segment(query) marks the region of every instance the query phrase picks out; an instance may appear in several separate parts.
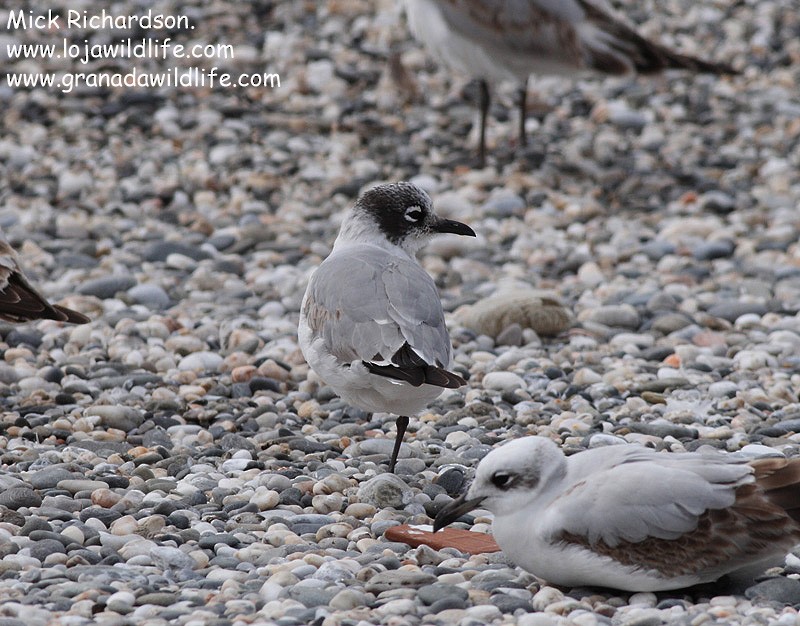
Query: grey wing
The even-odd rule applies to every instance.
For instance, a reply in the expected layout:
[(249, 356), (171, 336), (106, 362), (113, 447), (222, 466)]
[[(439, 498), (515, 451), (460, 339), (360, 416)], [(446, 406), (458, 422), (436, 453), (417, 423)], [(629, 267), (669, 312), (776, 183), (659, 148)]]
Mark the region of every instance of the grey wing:
[(427, 273), (417, 264), (400, 259), (387, 265), (382, 274), (383, 282), (386, 291), (390, 316), (397, 324), (403, 337), (416, 354), (427, 364), (445, 368), (449, 365), (452, 350), (449, 335), (446, 327), (440, 298), (433, 281)]
[(635, 454), (608, 469), (592, 473), (585, 471), (583, 480), (578, 480), (569, 491), (569, 497), (562, 497), (554, 502), (548, 513), (551, 533), (579, 537), (591, 546), (601, 542), (612, 548), (622, 543), (637, 543), (650, 538), (674, 540), (695, 529), (699, 519), (706, 511), (727, 508), (735, 503), (737, 487), (753, 481), (751, 469), (745, 464), (730, 463), (718, 458), (699, 455)]
[(450, 357), (450, 345), (439, 298), (432, 280), (418, 264), (388, 255), (379, 249), (365, 246), (330, 255), (312, 276), (306, 295), (305, 312), (311, 332), (322, 338), (328, 350), (342, 361), (361, 360), (378, 364), (390, 364), (393, 356), (407, 345), (426, 365), (446, 367)]

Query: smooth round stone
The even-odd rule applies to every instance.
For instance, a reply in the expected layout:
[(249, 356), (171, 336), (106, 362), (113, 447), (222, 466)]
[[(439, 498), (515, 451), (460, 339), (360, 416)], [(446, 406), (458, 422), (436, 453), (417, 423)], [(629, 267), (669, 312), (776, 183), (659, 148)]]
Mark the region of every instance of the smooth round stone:
[(493, 594), (489, 601), (503, 613), (507, 614), (511, 614), (520, 609), (524, 610), (528, 612), (532, 611), (532, 607), (530, 601), (525, 599), (502, 593), (497, 594)]
[(367, 481), (360, 486), (357, 493), (358, 500), (363, 503), (371, 504), (377, 508), (382, 509), (391, 507), (399, 509), (410, 503), (413, 498), (413, 491), (404, 481), (394, 474), (380, 474)]
[(38, 493), (27, 487), (12, 487), (0, 492), (0, 505), (12, 510), (16, 510), (23, 507), (30, 508), (39, 507), (42, 503), (42, 498)]
[(50, 523), (44, 519), (37, 516), (30, 516), (25, 521), (18, 534), (21, 536), (26, 536), (35, 531), (52, 531), (52, 527)]
[(708, 309), (707, 313), (712, 316), (721, 318), (733, 323), (736, 319), (745, 314), (754, 313), (760, 315), (764, 315), (767, 311), (766, 306), (760, 303), (752, 302), (726, 301), (713, 306)]
[(163, 568), (188, 569), (194, 569), (197, 565), (196, 561), (191, 557), (179, 549), (168, 546), (156, 546), (149, 551), (154, 564)]
[(515, 373), (509, 372), (490, 372), (484, 376), (482, 383), (484, 388), (503, 392), (510, 391), (526, 387), (524, 379)]
[(171, 304), (170, 297), (162, 287), (158, 285), (150, 283), (146, 283), (133, 286), (127, 292), (128, 296), (135, 302), (156, 310), (166, 308)]
[[(426, 605), (431, 605), (442, 600), (450, 598), (455, 598), (462, 601), (466, 601), (469, 596), (468, 590), (453, 585), (438, 583), (421, 587), (417, 593), (419, 599)], [(446, 608), (467, 608), (465, 607), (443, 607)]]
[(58, 481), (57, 488), (67, 491), (74, 494), (84, 491), (92, 492), (99, 489), (108, 489), (108, 484), (102, 481), (85, 479), (67, 479), (67, 480)]
[(517, 626), (558, 626), (559, 623), (556, 616), (545, 613), (527, 613), (516, 618), (516, 622)]
[(586, 320), (601, 324), (614, 328), (620, 328), (637, 329), (640, 324), (640, 316), (634, 307), (628, 304), (621, 304), (619, 305), (605, 305), (589, 310), (583, 312), (579, 317), (580, 321)]
[(345, 611), (350, 610), (367, 605), (367, 595), (357, 589), (345, 588), (337, 592), (330, 600), (329, 605), (332, 609)]
[(439, 475), (435, 484), (445, 490), (445, 492), (451, 495), (456, 495), (460, 493), (465, 481), (464, 473), (460, 470), (456, 468), (451, 468)]
[[(353, 458), (365, 456), (380, 455), (384, 455), (390, 458), (394, 445), (394, 438), (370, 438), (350, 445), (345, 449), (344, 454)], [(402, 442), (397, 459), (406, 458), (415, 453), (408, 444)]]
[(745, 456), (753, 458), (776, 457), (781, 458), (784, 456), (780, 451), (765, 445), (757, 444), (747, 444), (740, 449), (738, 453)]
[(467, 609), (466, 611), (467, 616), (484, 623), (490, 623), (501, 616), (501, 612), (495, 605), (478, 605)]
[(71, 479), (77, 477), (74, 473), (59, 467), (49, 467), (39, 470), (30, 472), (25, 480), (35, 489), (50, 489), (56, 487), (59, 481)]
[(178, 365), (179, 369), (185, 371), (205, 371), (214, 372), (218, 371), (224, 360), (222, 356), (216, 353), (205, 351), (190, 353), (182, 359)]
[(796, 605), (800, 603), (800, 581), (782, 576), (768, 579), (750, 587), (745, 592), (745, 596), (749, 599), (760, 602), (776, 602), (788, 605)]
[(131, 591), (122, 590), (114, 593), (109, 596), (106, 601), (106, 607), (107, 609), (124, 615), (132, 611), (136, 600), (136, 597)]
[(199, 261), (211, 258), (210, 254), (199, 246), (185, 244), (178, 241), (159, 241), (151, 244), (144, 250), (142, 257), (144, 260), (152, 262), (162, 262), (166, 261), (167, 257), (172, 254), (177, 254), (188, 257), (196, 261)]
[(177, 594), (168, 592), (153, 592), (149, 593), (143, 594), (136, 599), (136, 606), (153, 605), (166, 607), (174, 605), (179, 600), (179, 596)]
[(56, 553), (65, 553), (65, 548), (62, 542), (55, 539), (41, 539), (34, 542), (29, 546), (30, 556), (42, 562), (51, 554)]
[(289, 587), (289, 597), (293, 598), (307, 607), (328, 606), (333, 598), (338, 594), (339, 589), (335, 587), (334, 588), (322, 589), (310, 587), (299, 586)]
[(705, 242), (696, 246), (692, 251), (694, 258), (698, 260), (710, 260), (729, 257), (735, 252), (735, 245), (733, 241), (729, 240), (718, 240), (716, 241)]
[(501, 190), (491, 195), (481, 208), (489, 215), (502, 218), (509, 217), (518, 214), (526, 208), (525, 200), (518, 195), (508, 190)]
[(349, 505), (348, 505), (344, 512), (344, 516), (351, 516), (358, 519), (362, 519), (373, 516), (377, 510), (375, 506), (368, 503), (359, 502), (355, 502)]
[(407, 588), (416, 588), (435, 583), (437, 578), (420, 570), (410, 570), (398, 569), (380, 572), (369, 579), (365, 586), (365, 590), (369, 592), (378, 593), (394, 589)]
[(710, 384), (708, 388), (708, 396), (715, 398), (729, 398), (735, 396), (739, 389), (739, 385), (731, 381), (718, 381)]
[(113, 275), (89, 280), (84, 282), (78, 287), (77, 292), (82, 295), (94, 296), (101, 299), (106, 299), (113, 298), (119, 292), (125, 292), (136, 284), (136, 280), (133, 276), (127, 275)]
[(116, 405), (101, 405), (88, 408), (84, 414), (87, 416), (96, 416), (101, 418), (99, 422), (109, 428), (113, 428), (127, 432), (142, 425), (144, 421), (144, 414), (131, 407)]
[(262, 511), (274, 509), (280, 502), (280, 494), (274, 490), (266, 490), (258, 491), (251, 497), (250, 501), (257, 506), (258, 510)]
[(687, 327), (693, 322), (684, 314), (673, 312), (669, 312), (657, 316), (653, 321), (651, 325), (651, 329), (660, 333), (667, 335)]

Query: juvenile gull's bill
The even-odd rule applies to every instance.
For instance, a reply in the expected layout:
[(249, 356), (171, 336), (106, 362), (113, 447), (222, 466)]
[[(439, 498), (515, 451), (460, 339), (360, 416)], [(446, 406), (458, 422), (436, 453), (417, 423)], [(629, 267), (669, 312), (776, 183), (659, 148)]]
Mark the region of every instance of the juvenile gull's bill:
[(481, 164), (485, 159), (485, 125), (490, 102), (489, 84), (501, 80), (515, 81), (519, 86), (520, 121), (519, 126), (519, 144), (525, 146), (526, 87), (529, 74), (574, 75), (587, 70), (615, 76), (632, 72), (648, 74), (672, 68), (711, 73), (736, 73), (731, 67), (675, 52), (660, 44), (645, 38), (612, 14), (597, 0), (405, 0), (409, 26), (415, 38), (422, 42), (433, 56), (451, 68), (479, 80), (479, 103), (481, 116), (479, 152)]
[(377, 186), (364, 193), (345, 217), (331, 253), (312, 275), (302, 303), (298, 334), (301, 350), (312, 369), (348, 404), (370, 412), (389, 412), (397, 415), (397, 433), (389, 468), (393, 471), (409, 418), (423, 409), (446, 388), (456, 388), (465, 384), (464, 379), (447, 370), (453, 353), (440, 299), (433, 281), (417, 262), (415, 254), (434, 234), (443, 233), (476, 236), (467, 225), (435, 215), (429, 195), (413, 184), (402, 182)]
[(5, 238), (0, 233), (0, 319), (17, 323), (25, 322), (37, 319), (49, 319), (76, 324), (88, 323), (90, 319), (81, 313), (60, 305), (49, 303), (28, 281), (20, 267), (17, 254)]
[(633, 445), (606, 446), (566, 457), (554, 442), (542, 437), (527, 437), (509, 442), (488, 454), (479, 464), (474, 481), (466, 493), (440, 511), (434, 525), (436, 531), (478, 506), (494, 513), (493, 535), (504, 552), (519, 566), (552, 583), (567, 586), (601, 586), (633, 591), (671, 590), (714, 581), (725, 575), (749, 579), (777, 563), (800, 541), (800, 458), (767, 457), (746, 462), (718, 453), (658, 453), (651, 449)]

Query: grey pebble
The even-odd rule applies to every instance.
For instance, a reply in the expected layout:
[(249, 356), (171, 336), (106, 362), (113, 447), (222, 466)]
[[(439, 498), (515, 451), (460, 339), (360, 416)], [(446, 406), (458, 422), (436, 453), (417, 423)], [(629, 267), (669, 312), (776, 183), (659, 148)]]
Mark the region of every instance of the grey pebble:
[(289, 588), (288, 596), (308, 607), (328, 606), (333, 598), (339, 591), (337, 587), (323, 589), (319, 588), (300, 586), (294, 586)]
[(427, 605), (431, 605), (446, 598), (454, 598), (463, 602), (467, 600), (469, 596), (468, 592), (464, 589), (454, 585), (443, 583), (435, 583), (433, 584), (420, 587), (417, 593), (420, 600)]
[(42, 503), (42, 498), (38, 493), (31, 489), (26, 487), (13, 487), (0, 492), (0, 506), (6, 507), (12, 510), (16, 510), (23, 507), (30, 508), (39, 507)]
[(120, 405), (113, 405), (101, 406), (103, 405), (90, 408), (86, 411), (86, 415), (100, 417), (100, 423), (108, 427), (128, 432), (141, 425), (144, 421), (144, 416), (142, 412), (134, 408)]
[(145, 261), (152, 262), (162, 262), (166, 261), (167, 257), (173, 254), (181, 255), (192, 259), (198, 261), (211, 258), (210, 254), (198, 246), (185, 244), (173, 241), (160, 241), (149, 245), (143, 252), (142, 257)]
[(695, 247), (692, 252), (695, 259), (700, 260), (710, 260), (732, 256), (736, 248), (734, 242), (730, 240), (717, 240), (715, 241), (705, 242)]
[(776, 602), (788, 605), (795, 605), (800, 604), (800, 581), (790, 578), (780, 576), (762, 581), (748, 588), (745, 592), (745, 596), (752, 600)]
[(633, 306), (626, 304), (620, 305), (604, 305), (591, 310), (587, 320), (614, 328), (638, 329), (640, 322), (640, 316)]
[(156, 310), (167, 308), (171, 303), (171, 299), (165, 290), (158, 285), (147, 283), (132, 286), (127, 292), (128, 296), (135, 302)]
[(41, 539), (31, 544), (29, 548), (32, 557), (44, 562), (48, 555), (55, 553), (65, 553), (65, 548), (62, 542), (55, 539)]
[(57, 483), (63, 480), (71, 479), (76, 477), (74, 473), (61, 467), (47, 467), (42, 469), (33, 471), (26, 477), (27, 482), (35, 489), (48, 489), (56, 487)]
[(129, 275), (114, 275), (94, 279), (83, 282), (77, 290), (79, 294), (95, 296), (101, 299), (113, 298), (117, 293), (126, 291), (137, 284), (134, 277)]
[(361, 484), (358, 489), (357, 496), (359, 501), (373, 505), (380, 509), (392, 507), (398, 509), (403, 507), (413, 499), (413, 493), (410, 487), (400, 478), (393, 474), (380, 474)]
[(740, 316), (751, 313), (762, 315), (767, 312), (767, 306), (758, 302), (730, 301), (724, 301), (710, 307), (707, 311), (710, 315), (724, 319), (730, 322), (735, 322)]
[(418, 570), (390, 570), (379, 573), (370, 578), (365, 587), (365, 591), (379, 593), (394, 589), (413, 588), (421, 587), (437, 582), (434, 576)]

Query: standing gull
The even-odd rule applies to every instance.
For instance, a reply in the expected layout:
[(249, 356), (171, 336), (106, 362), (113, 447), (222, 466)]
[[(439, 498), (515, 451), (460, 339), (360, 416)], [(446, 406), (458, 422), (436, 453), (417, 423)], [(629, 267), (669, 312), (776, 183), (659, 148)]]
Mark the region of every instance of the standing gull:
[(376, 186), (362, 195), (345, 217), (331, 253), (312, 275), (302, 303), (298, 333), (301, 350), (310, 366), (346, 403), (370, 412), (389, 412), (397, 415), (397, 433), (389, 468), (393, 472), (409, 417), (421, 411), (446, 388), (456, 388), (465, 384), (464, 379), (446, 369), (451, 361), (452, 349), (439, 296), (433, 281), (417, 262), (415, 254), (434, 234), (445, 233), (474, 236), (474, 231), (465, 224), (435, 216), (429, 196), (413, 184), (401, 182)]
[(482, 165), (485, 160), (485, 129), (490, 100), (489, 84), (499, 80), (515, 81), (519, 86), (519, 143), (526, 146), (525, 126), (527, 81), (530, 74), (574, 75), (588, 70), (615, 76), (633, 72), (647, 74), (673, 68), (712, 73), (736, 73), (731, 67), (678, 53), (645, 38), (617, 18), (597, 0), (405, 0), (409, 26), (415, 37), (426, 45), (432, 55), (450, 67), (479, 80), (480, 133), (479, 158)]
[(725, 574), (750, 578), (781, 559), (800, 539), (800, 458), (767, 457), (746, 462), (717, 453), (658, 453), (648, 448), (631, 445), (601, 447), (566, 457), (553, 441), (540, 437), (524, 437), (492, 451), (481, 462), (468, 492), (441, 510), (433, 526), (436, 531), (479, 505), (494, 513), (493, 535), (504, 552), (519, 566), (552, 583), (567, 586), (601, 586), (633, 591), (652, 591), (676, 589), (716, 580)]
[(77, 311), (55, 304), (50, 304), (29, 282), (19, 266), (17, 253), (0, 233), (0, 319), (16, 323), (26, 322), (36, 319), (49, 319), (76, 324), (88, 323), (90, 319)]

